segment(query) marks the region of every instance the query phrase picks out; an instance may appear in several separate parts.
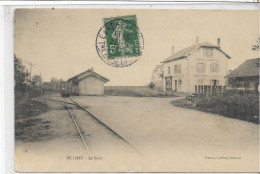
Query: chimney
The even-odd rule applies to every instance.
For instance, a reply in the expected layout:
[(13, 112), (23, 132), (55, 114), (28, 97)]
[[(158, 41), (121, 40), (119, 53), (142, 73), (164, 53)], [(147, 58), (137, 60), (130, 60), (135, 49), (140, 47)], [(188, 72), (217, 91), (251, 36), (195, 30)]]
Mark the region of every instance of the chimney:
[(92, 67), (88, 70), (94, 71), (94, 68)]
[(197, 35), (196, 40), (196, 45), (200, 44), (199, 43), (199, 37)]
[(220, 38), (218, 38), (217, 41), (217, 46), (220, 47)]
[(171, 55), (175, 54), (174, 53), (174, 46), (172, 46), (172, 48), (171, 52), (172, 50)]

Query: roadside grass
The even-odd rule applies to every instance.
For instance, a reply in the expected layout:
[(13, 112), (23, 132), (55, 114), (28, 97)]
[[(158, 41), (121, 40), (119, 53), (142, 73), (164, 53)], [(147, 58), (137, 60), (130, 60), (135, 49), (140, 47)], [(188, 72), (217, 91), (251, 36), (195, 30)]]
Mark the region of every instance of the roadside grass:
[(254, 93), (248, 93), (228, 92), (224, 92), (226, 93), (211, 95), (205, 95), (197, 97), (195, 101), (193, 102), (187, 99), (178, 99), (171, 102), (172, 105), (185, 108), (191, 109), (195, 109), (206, 112), (218, 114), (224, 116), (242, 120), (259, 124), (259, 95)]
[(17, 104), (15, 107), (15, 118), (18, 119), (25, 119), (36, 116), (40, 114), (48, 111), (48, 107), (42, 102), (30, 99), (26, 100), (28, 101), (24, 101), (24, 103)]
[[(46, 131), (39, 131), (42, 129), (49, 129), (49, 124), (50, 122), (37, 117), (39, 115), (48, 111), (48, 108), (44, 103), (30, 99), (31, 98), (24, 97), (23, 100), (18, 100), (18, 102), (16, 97), (15, 110), (15, 140), (20, 140), (25, 142), (40, 141), (46, 137), (47, 135), (48, 134), (44, 133)], [(37, 126), (37, 129), (33, 128)]]
[(194, 109), (196, 108), (195, 103), (185, 98), (180, 98), (182, 99), (178, 99), (171, 101), (171, 104), (175, 106), (184, 108), (189, 109)]
[(163, 90), (157, 87), (155, 87), (152, 89), (147, 86), (105, 86), (104, 91), (104, 95), (117, 96), (124, 96), (141, 97), (172, 97), (175, 95), (167, 95), (167, 94), (163, 92)]

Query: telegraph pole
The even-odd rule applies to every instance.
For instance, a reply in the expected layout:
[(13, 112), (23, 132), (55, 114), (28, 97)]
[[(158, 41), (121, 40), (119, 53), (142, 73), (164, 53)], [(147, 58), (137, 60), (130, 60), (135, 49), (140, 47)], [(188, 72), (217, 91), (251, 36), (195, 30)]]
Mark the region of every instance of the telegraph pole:
[(40, 72), (40, 85), (41, 97), (42, 95), (42, 77)]
[(30, 64), (30, 80), (32, 83), (32, 66), (33, 66), (31, 61)]

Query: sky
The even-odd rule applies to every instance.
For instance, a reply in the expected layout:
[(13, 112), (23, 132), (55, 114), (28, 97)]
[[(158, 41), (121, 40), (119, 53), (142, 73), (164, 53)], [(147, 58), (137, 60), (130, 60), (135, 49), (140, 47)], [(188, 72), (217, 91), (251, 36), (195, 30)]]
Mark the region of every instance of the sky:
[[(32, 74), (41, 74), (44, 81), (48, 81), (53, 77), (65, 80), (82, 72), (93, 67), (94, 71), (110, 79), (106, 86), (140, 86), (145, 85), (150, 82), (153, 69), (162, 61), (171, 55), (172, 45), (176, 52), (186, 47), (194, 45), (198, 36), (200, 42), (206, 41), (217, 45), (217, 38), (221, 38), (221, 47), (231, 58), (228, 64), (229, 69), (233, 69), (242, 64), (245, 60), (259, 57), (259, 52), (251, 49), (259, 35), (259, 11), (227, 10), (175, 10), (123, 9), (17, 9), (15, 13), (14, 26), (15, 24), (14, 39), (14, 53), (24, 61), (24, 65), (29, 68), (27, 61), (33, 63)], [(125, 16), (127, 15), (136, 15), (138, 27), (144, 38), (144, 48), (142, 53), (137, 62), (128, 67), (118, 68), (107, 65), (98, 55), (95, 44), (97, 34), (99, 30), (103, 25), (103, 19), (108, 17)]]

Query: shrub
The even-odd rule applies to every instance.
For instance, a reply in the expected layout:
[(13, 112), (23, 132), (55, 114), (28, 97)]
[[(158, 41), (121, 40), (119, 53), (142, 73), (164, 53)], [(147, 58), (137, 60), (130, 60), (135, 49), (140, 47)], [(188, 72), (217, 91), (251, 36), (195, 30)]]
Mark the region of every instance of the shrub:
[(257, 93), (243, 92), (232, 92), (228, 91), (230, 92), (226, 92), (219, 94), (215, 94), (199, 96), (196, 101), (196, 108), (203, 111), (220, 114), (229, 117), (239, 119), (256, 123), (259, 123), (259, 96)]
[(153, 82), (150, 82), (148, 85), (149, 88), (152, 89), (156, 86), (155, 85)]

